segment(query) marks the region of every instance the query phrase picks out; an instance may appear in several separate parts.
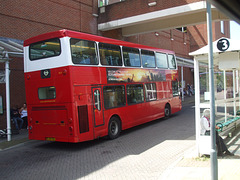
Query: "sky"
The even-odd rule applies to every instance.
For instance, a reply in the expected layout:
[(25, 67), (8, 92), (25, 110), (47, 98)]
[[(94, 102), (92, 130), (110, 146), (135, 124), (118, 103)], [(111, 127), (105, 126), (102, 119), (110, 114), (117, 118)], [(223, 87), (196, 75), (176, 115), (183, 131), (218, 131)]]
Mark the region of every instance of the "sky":
[(240, 40), (240, 25), (237, 23), (233, 21), (231, 21), (230, 24), (230, 37), (231, 39)]

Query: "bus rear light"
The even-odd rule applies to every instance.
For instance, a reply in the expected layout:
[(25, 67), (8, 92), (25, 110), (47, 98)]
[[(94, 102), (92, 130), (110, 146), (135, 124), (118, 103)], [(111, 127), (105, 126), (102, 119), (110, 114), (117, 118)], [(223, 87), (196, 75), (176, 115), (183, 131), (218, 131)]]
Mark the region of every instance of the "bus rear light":
[(69, 128), (70, 133), (71, 132), (73, 131), (73, 127), (71, 125)]
[(26, 79), (27, 77), (27, 80), (30, 80), (31, 76), (29, 75), (27, 75)]
[(72, 121), (72, 118), (69, 118), (69, 122), (71, 125)]
[(65, 68), (62, 73), (64, 75), (66, 75), (67, 74), (67, 70)]

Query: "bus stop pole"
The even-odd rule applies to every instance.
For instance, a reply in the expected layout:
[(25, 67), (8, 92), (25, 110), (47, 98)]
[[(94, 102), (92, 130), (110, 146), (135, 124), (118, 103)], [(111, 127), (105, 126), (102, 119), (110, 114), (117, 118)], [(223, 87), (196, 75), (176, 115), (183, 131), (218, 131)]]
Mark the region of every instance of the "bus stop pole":
[(214, 73), (213, 54), (212, 35), (212, 21), (211, 8), (211, 4), (207, 1), (206, 0), (207, 6), (207, 24), (208, 36), (209, 52), (208, 56), (209, 68), (209, 78), (210, 96), (211, 96), (210, 101), (210, 119), (211, 125), (210, 129), (211, 135), (211, 148), (210, 152), (211, 168), (211, 179), (213, 180), (217, 180), (218, 178), (218, 166), (216, 148), (216, 139), (215, 120), (215, 102), (214, 83)]

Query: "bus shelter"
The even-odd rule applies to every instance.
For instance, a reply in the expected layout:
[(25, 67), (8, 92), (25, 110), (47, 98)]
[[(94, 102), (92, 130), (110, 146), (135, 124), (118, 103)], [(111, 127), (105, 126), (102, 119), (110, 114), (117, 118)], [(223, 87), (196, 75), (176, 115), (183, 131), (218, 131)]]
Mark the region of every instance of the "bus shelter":
[[(222, 38), (213, 42), (213, 57), (214, 81), (215, 103), (215, 120), (217, 125), (221, 127), (220, 135), (230, 135), (231, 137), (231, 132), (236, 128), (240, 121), (240, 91), (239, 87), (240, 83), (240, 61), (239, 57), (240, 45), (239, 47), (240, 41), (230, 39), (226, 38)], [(194, 76), (195, 88), (195, 116), (196, 136), (197, 154), (210, 154), (210, 149), (211, 143), (210, 136), (200, 136), (200, 122), (202, 115), (203, 109), (210, 109), (209, 75), (208, 60), (208, 55), (209, 49), (208, 45), (198, 50), (193, 52), (188, 55), (194, 56), (194, 68), (195, 72)]]

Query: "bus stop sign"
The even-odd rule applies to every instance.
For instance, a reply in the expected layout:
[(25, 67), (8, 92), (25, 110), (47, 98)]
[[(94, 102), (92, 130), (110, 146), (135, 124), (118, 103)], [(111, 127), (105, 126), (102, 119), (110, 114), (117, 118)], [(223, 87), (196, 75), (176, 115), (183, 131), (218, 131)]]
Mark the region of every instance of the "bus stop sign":
[(225, 51), (229, 48), (230, 44), (228, 40), (228, 39), (223, 38), (221, 39), (217, 42), (217, 46), (218, 50), (223, 51)]

